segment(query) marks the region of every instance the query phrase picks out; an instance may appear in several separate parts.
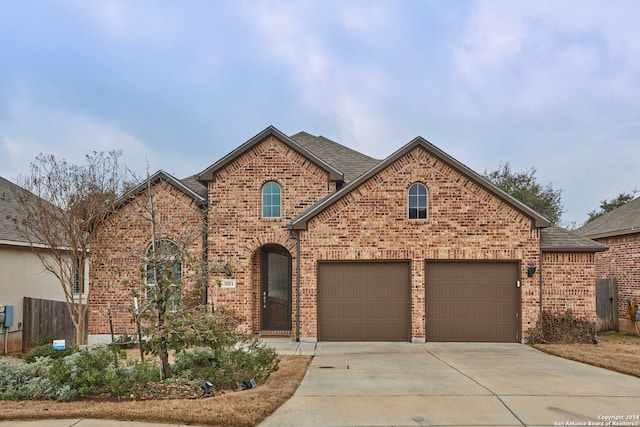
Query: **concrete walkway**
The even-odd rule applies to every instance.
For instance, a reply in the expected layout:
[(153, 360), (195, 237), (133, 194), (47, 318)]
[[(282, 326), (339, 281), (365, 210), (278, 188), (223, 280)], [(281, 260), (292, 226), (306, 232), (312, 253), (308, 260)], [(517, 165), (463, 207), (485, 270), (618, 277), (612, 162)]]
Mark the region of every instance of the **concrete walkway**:
[(278, 426), (521, 426), (584, 425), (601, 422), (605, 426), (608, 421), (625, 422), (640, 426), (640, 379), (544, 354), (527, 346), (518, 344), (445, 343), (412, 344), (407, 343), (319, 343), (316, 349), (316, 355), (296, 394), (261, 425), (265, 427)]

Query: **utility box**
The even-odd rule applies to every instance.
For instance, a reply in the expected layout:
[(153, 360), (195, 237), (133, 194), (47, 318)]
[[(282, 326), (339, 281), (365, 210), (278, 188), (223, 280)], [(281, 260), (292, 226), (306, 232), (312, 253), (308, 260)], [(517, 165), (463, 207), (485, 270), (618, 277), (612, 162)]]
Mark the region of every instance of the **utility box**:
[(8, 305), (4, 306), (0, 305), (0, 324), (5, 328), (7, 328), (13, 325), (13, 305)]

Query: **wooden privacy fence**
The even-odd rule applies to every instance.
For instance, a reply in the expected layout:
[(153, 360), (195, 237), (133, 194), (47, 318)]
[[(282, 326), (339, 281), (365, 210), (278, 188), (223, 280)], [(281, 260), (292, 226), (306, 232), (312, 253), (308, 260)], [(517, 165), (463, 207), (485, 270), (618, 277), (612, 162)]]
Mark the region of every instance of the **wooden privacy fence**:
[(611, 278), (601, 279), (596, 279), (596, 302), (597, 330), (599, 331), (618, 330), (619, 326), (618, 301), (618, 295), (617, 282), (615, 277)]
[[(42, 335), (48, 335), (55, 339), (65, 339), (67, 347), (76, 344), (76, 331), (67, 307), (66, 302), (38, 299), (26, 297), (23, 300), (23, 328), (22, 351), (25, 352), (39, 344), (39, 340)], [(85, 325), (88, 321), (85, 317)]]

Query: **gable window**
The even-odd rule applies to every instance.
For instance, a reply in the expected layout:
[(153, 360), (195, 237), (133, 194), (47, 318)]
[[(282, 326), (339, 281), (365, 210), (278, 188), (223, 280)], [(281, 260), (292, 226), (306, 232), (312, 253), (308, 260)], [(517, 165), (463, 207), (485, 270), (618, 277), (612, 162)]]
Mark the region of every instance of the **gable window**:
[(157, 302), (166, 300), (168, 301), (167, 308), (172, 309), (177, 309), (181, 301), (180, 288), (180, 283), (182, 275), (182, 262), (178, 246), (173, 242), (169, 240), (161, 240), (155, 243), (155, 249), (152, 244), (147, 251), (146, 278), (146, 298), (153, 307), (157, 307)]
[(420, 183), (415, 183), (409, 188), (408, 197), (408, 219), (427, 219), (427, 210), (428, 202), (427, 189), (425, 185)]
[(281, 187), (275, 182), (272, 181), (265, 184), (262, 190), (262, 216), (265, 218), (277, 218), (281, 216)]

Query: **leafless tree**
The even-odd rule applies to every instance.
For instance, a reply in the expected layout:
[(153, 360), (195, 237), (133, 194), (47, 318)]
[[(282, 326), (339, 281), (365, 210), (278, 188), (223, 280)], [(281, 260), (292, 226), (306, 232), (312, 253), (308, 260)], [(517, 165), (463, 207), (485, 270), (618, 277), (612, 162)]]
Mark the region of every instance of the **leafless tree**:
[(77, 344), (85, 344), (86, 324), (90, 287), (86, 285), (91, 230), (111, 212), (109, 208), (127, 187), (128, 171), (119, 164), (120, 151), (109, 152), (95, 152), (85, 156), (85, 163), (77, 165), (56, 159), (53, 155), (40, 154), (31, 165), (29, 174), (19, 177), (18, 184), (22, 187), (16, 196), (21, 208), (22, 219), (19, 229), (39, 257), (46, 269), (57, 277), (64, 293), (67, 306), (76, 330)]

